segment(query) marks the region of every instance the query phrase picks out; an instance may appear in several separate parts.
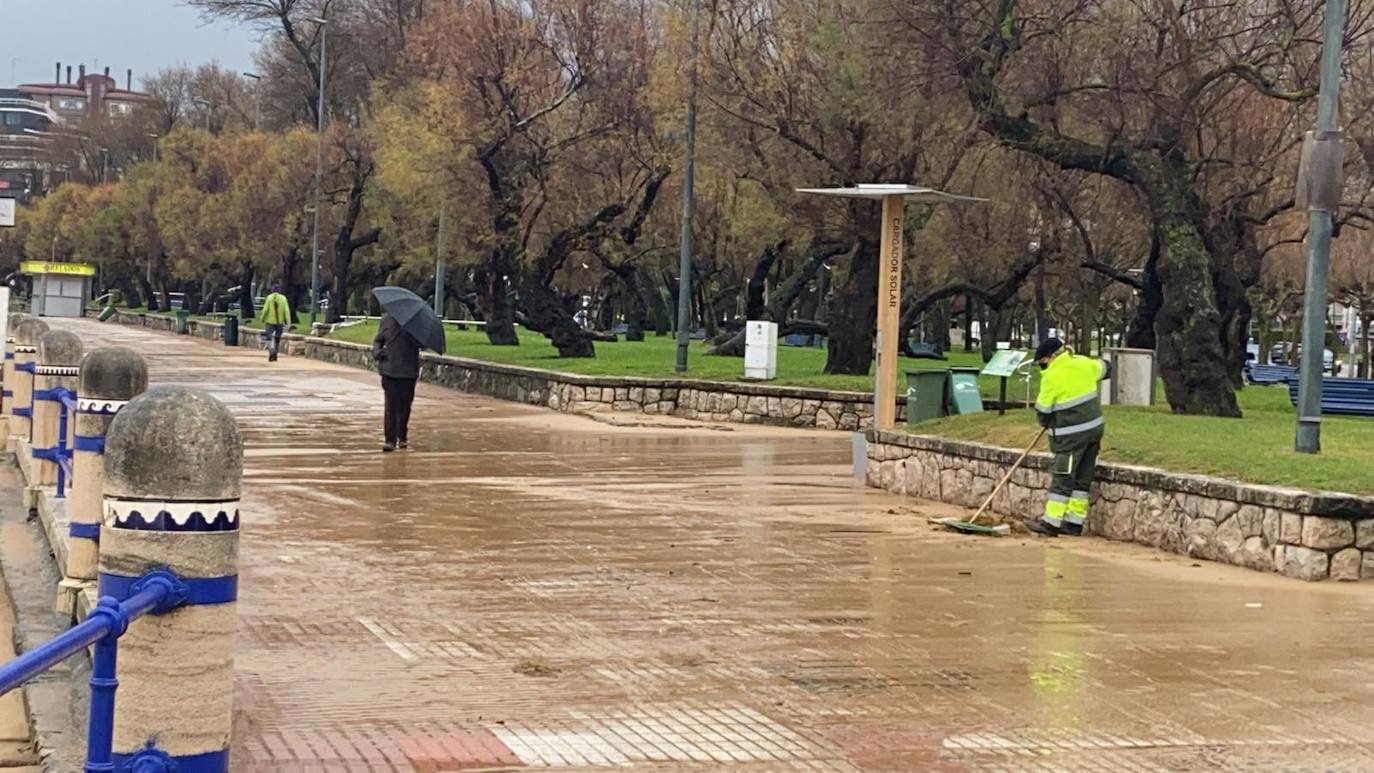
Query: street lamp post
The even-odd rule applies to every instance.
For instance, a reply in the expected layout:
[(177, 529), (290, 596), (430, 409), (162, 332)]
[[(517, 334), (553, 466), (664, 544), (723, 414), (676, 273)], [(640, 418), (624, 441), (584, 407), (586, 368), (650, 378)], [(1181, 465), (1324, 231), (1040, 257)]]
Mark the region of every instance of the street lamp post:
[(211, 125), (213, 106), (211, 102), (202, 98), (196, 98), (192, 101), (197, 105), (205, 109), (206, 116), (205, 123), (205, 129), (208, 133), (212, 133)]
[(317, 137), (313, 225), (311, 259), (311, 295), (310, 318), (312, 329), (317, 319), (319, 307), (319, 260), (320, 254), (319, 241), (322, 177), (323, 134), (325, 121), (325, 97), (327, 20), (321, 16), (307, 19), (319, 25), (320, 40), (319, 73), (317, 112)]
[(685, 150), (680, 262), (678, 288), (676, 372), (686, 372), (690, 337), (691, 285), (693, 238), (694, 196), (694, 170), (699, 44), (700, 0), (692, 0), (692, 30), (690, 48), (690, 67)]
[(435, 294), (433, 303), (435, 313), (442, 320), (444, 316), (445, 294), (445, 269), (444, 246), (446, 219), (446, 201), (441, 195), (438, 229), (436, 237)]
[[(1335, 202), (1327, 196), (1310, 196), (1308, 208), (1307, 266), (1299, 382), (1299, 394), (1294, 448), (1298, 453), (1320, 454), (1321, 412), (1324, 367), (1326, 310), (1328, 303), (1327, 284)], [(1326, 0), (1318, 105), (1315, 131), (1312, 136), (1315, 142), (1341, 142), (1337, 130), (1340, 64), (1346, 0)], [(1326, 168), (1314, 163), (1315, 171), (1338, 176), (1339, 168)], [(1323, 186), (1331, 180), (1309, 178), (1306, 182), (1311, 188)]]
[(255, 132), (260, 130), (261, 124), (261, 76), (251, 72), (242, 72), (243, 76), (254, 81), (254, 122), (253, 127)]

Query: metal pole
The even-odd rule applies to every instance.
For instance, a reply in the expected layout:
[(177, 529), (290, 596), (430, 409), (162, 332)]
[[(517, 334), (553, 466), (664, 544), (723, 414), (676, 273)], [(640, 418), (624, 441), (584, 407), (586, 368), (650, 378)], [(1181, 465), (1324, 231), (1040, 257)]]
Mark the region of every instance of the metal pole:
[(446, 219), (446, 201), (441, 199), (440, 205), (438, 229), (436, 240), (436, 262), (435, 293), (433, 303), (435, 313), (441, 320), (444, 318), (445, 280), (444, 243)]
[(317, 147), (311, 263), (311, 290), (310, 321), (312, 330), (317, 318), (319, 306), (319, 238), (322, 178), (322, 150), (325, 115), (325, 89), (327, 24), (322, 23), (320, 32), (321, 36), (317, 115)]
[[(1326, 310), (1328, 303), (1327, 285), (1333, 214), (1316, 201), (1309, 208), (1309, 228), (1307, 242), (1307, 269), (1299, 382), (1299, 405), (1295, 436), (1295, 450), (1300, 453), (1320, 454), (1321, 405), (1324, 364)], [(1341, 53), (1345, 0), (1326, 0), (1320, 82), (1316, 128), (1318, 133), (1335, 131), (1337, 127)]]
[(681, 242), (678, 294), (676, 372), (686, 372), (690, 336), (691, 283), (693, 239), (694, 193), (694, 164), (699, 45), (700, 0), (692, 0), (692, 31), (690, 49), (691, 71), (689, 77), (689, 91), (688, 95)]
[(112, 750), (113, 744), (113, 723), (118, 682), (117, 675), (117, 663), (118, 643), (114, 636), (108, 634), (95, 642), (92, 663), (92, 672), (89, 682), (91, 690), (90, 720), (88, 727), (88, 747), (86, 764), (84, 770), (88, 773), (114, 770)]

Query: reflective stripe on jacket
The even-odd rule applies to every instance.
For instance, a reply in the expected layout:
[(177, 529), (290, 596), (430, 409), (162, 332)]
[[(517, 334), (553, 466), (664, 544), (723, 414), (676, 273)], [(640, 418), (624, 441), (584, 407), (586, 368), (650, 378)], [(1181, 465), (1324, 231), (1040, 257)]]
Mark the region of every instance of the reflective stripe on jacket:
[(1066, 353), (1054, 359), (1042, 373), (1036, 405), (1037, 417), (1041, 425), (1047, 427), (1052, 438), (1062, 438), (1097, 429), (1104, 423), (1100, 398), (1099, 384), (1107, 375), (1107, 364), (1094, 358)]

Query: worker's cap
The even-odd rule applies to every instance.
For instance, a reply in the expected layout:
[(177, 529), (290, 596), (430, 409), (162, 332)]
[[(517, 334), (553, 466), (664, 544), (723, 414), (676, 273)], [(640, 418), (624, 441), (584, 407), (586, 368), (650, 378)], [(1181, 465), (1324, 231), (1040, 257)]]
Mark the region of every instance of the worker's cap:
[(271, 288), (272, 292), (281, 292), (281, 285), (278, 283), (274, 283)]
[(1037, 361), (1053, 355), (1063, 348), (1063, 342), (1057, 338), (1051, 337), (1042, 342), (1036, 349), (1034, 359)]

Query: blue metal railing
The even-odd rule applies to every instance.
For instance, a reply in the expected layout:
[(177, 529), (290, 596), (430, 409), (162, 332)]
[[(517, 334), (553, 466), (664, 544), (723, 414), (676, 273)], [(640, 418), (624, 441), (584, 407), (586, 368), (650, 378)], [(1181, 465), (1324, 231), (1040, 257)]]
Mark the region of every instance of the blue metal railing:
[(59, 409), (58, 434), (55, 446), (47, 448), (32, 448), (32, 458), (53, 461), (57, 466), (56, 498), (60, 499), (64, 498), (67, 485), (72, 476), (72, 457), (73, 449), (67, 445), (68, 431), (68, 422), (73, 421), (77, 410), (76, 393), (64, 387), (56, 387), (46, 390), (35, 390), (32, 395), (35, 401), (42, 400), (56, 402)]
[[(117, 641), (127, 630), (130, 623), (149, 613), (160, 616), (187, 602), (188, 586), (179, 578), (167, 570), (153, 570), (133, 583), (131, 596), (121, 602), (110, 596), (102, 597), (83, 622), (0, 667), (0, 696), (10, 691), (94, 644), (91, 680), (91, 700), (87, 755), (84, 770), (88, 773), (113, 773), (115, 766), (113, 751), (113, 727), (117, 678)], [(152, 772), (166, 769), (150, 765), (146, 768)]]

